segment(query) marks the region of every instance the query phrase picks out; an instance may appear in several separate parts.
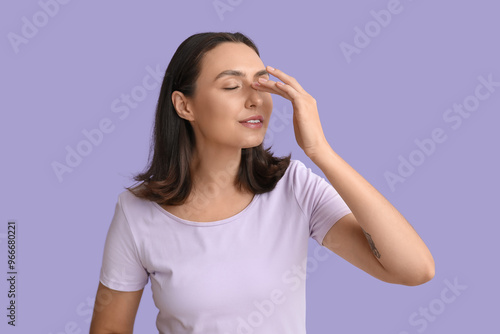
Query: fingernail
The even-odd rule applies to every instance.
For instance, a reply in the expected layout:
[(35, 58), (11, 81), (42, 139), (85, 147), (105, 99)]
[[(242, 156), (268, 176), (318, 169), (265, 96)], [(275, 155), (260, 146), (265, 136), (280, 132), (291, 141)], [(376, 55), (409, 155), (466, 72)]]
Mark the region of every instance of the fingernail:
[(274, 71), (276, 69), (270, 66), (268, 66), (268, 67), (270, 71)]
[(268, 81), (268, 80), (264, 78), (260, 78), (258, 79), (260, 83), (261, 82), (264, 83)]

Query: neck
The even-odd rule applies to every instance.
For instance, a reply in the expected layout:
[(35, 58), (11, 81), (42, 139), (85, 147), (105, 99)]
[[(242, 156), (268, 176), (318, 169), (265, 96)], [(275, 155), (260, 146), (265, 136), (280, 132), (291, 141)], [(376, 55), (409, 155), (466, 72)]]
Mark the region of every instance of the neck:
[(211, 197), (215, 197), (233, 194), (239, 191), (234, 184), (241, 160), (241, 148), (228, 148), (224, 149), (204, 146), (206, 147), (201, 148), (197, 147), (193, 153), (193, 157), (191, 167), (191, 173), (193, 181), (193, 193), (203, 193)]

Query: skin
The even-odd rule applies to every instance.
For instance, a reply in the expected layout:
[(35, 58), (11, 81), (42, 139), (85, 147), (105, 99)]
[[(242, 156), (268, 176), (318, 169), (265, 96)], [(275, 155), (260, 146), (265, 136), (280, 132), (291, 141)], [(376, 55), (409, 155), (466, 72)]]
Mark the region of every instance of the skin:
[[(190, 121), (193, 126), (197, 143), (192, 170), (194, 181), (194, 189), (186, 206), (193, 208), (188, 213), (205, 221), (221, 219), (241, 211), (253, 196), (236, 189), (233, 184), (243, 148), (257, 146), (263, 141), (272, 111), (272, 94), (278, 95), (291, 101), (293, 108), (293, 126), (297, 143), (314, 164), (318, 166), (352, 211), (334, 224), (323, 239), (323, 245), (359, 268), (382, 281), (406, 285), (419, 285), (431, 280), (435, 272), (434, 260), (428, 248), (406, 219), (370, 184), (334, 151), (324, 136), (315, 99), (303, 89), (296, 79), (279, 70), (263, 64), (260, 58), (252, 49), (241, 43), (223, 43), (208, 52), (202, 60), (202, 68), (197, 83), (197, 90), (194, 97), (188, 98), (180, 92), (173, 92), (172, 101), (179, 116)], [(143, 290), (126, 292), (112, 290), (99, 283), (90, 334), (111, 333), (132, 333), (133, 325)], [(261, 129), (248, 129), (238, 122), (252, 115), (261, 115), (265, 118)], [(208, 189), (214, 190), (214, 184), (217, 195), (204, 205), (195, 201)], [(218, 80), (214, 80), (219, 73), (229, 69), (242, 71), (244, 76), (225, 76)], [(265, 69), (268, 73), (257, 78), (253, 75)], [(203, 216), (198, 215), (195, 207), (202, 208)], [(270, 75), (276, 76), (280, 81), (270, 81)], [(225, 90), (233, 87), (239, 87), (234, 90)]]
[(93, 312), (92, 320), (90, 326), (89, 334), (108, 334), (112, 333), (129, 334), (133, 334), (133, 328), (137, 312), (142, 295), (143, 289), (136, 291), (128, 292), (113, 290), (108, 288), (99, 282)]

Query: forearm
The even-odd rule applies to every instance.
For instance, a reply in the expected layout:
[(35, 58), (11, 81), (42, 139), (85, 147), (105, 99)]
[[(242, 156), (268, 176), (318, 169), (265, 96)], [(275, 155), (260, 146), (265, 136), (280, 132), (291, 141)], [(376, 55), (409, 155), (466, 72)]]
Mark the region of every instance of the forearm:
[(408, 283), (426, 281), (434, 276), (434, 260), (428, 248), (413, 228), (392, 204), (334, 151), (329, 145), (325, 145), (315, 156), (310, 156), (311, 160), (321, 169), (329, 181), (349, 207), (361, 227), (364, 231), (374, 255), (388, 273), (402, 283)]

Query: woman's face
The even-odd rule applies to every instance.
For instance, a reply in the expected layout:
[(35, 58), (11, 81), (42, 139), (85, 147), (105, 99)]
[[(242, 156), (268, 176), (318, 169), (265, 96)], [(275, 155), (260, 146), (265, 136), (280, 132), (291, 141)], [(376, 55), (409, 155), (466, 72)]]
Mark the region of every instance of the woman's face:
[[(270, 93), (258, 91), (252, 87), (252, 82), (257, 81), (259, 77), (270, 78), (262, 61), (253, 49), (242, 43), (224, 42), (206, 53), (201, 62), (201, 71), (196, 83), (195, 93), (193, 97), (188, 98), (187, 107), (191, 112), (191, 121), (196, 137), (197, 146), (202, 149), (212, 146), (218, 148), (225, 146), (241, 148), (246, 148), (258, 146), (263, 142), (273, 107), (272, 99)], [(253, 127), (245, 126), (240, 122), (252, 116), (260, 116), (264, 119), (261, 127)]]

